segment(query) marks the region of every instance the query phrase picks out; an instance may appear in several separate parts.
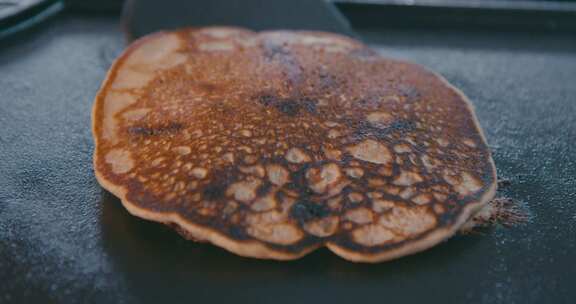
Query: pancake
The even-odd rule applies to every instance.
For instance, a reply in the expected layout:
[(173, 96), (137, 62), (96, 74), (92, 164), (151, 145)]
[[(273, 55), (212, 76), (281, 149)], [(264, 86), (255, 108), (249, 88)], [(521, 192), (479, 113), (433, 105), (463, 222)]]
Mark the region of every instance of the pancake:
[(257, 33), (238, 28), (212, 27), (156, 33), (134, 42), (113, 64), (95, 99), (93, 111), (93, 133), (95, 141), (94, 168), (99, 183), (119, 198), (128, 211), (135, 216), (169, 225), (189, 239), (209, 242), (242, 256), (283, 260), (297, 259), (323, 245), (345, 259), (358, 262), (380, 262), (424, 250), (450, 237), (494, 196), (496, 185), (495, 169), (491, 155), (471, 105), (465, 96), (440, 76), (416, 64), (384, 58), (360, 42), (335, 34), (315, 32), (270, 31)]

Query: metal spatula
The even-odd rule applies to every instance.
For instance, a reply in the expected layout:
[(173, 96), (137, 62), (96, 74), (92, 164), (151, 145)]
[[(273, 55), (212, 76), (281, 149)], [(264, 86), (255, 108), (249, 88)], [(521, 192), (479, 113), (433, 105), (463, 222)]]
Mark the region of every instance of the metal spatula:
[(123, 21), (129, 40), (160, 30), (191, 26), (229, 25), (244, 27), (255, 30), (283, 29), (298, 30), (313, 30), (334, 32), (351, 36), (355, 36), (347, 21), (331, 3), (321, 0), (198, 0), (194, 1), (182, 0), (128, 0), (123, 11)]

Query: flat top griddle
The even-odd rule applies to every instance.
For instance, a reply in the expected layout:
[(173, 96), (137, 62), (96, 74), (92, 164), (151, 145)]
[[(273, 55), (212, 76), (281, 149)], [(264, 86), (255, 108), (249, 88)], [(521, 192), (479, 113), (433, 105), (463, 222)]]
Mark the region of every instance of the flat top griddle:
[(159, 302), (308, 303), (394, 302), (409, 303), (574, 303), (576, 296), (576, 143), (576, 36), (569, 33), (557, 33), (436, 30), (376, 27), (357, 29), (361, 37), (384, 55), (418, 62), (442, 74), (471, 98), (493, 151), (499, 176), (509, 181), (498, 193), (524, 203), (532, 219), (522, 226), (507, 229), (499, 227), (478, 234), (456, 237), (428, 251), (390, 262), (373, 265), (349, 263), (323, 249), (294, 262), (276, 262), (241, 258), (210, 245), (188, 242), (162, 225), (144, 221), (129, 215), (116, 198), (99, 187), (93, 175), (91, 159), (93, 146), (90, 128), (90, 112), (93, 98), (111, 62), (125, 46), (117, 15), (86, 15), (64, 14), (43, 26), (0, 42), (0, 303), (67, 302), (155, 303)]

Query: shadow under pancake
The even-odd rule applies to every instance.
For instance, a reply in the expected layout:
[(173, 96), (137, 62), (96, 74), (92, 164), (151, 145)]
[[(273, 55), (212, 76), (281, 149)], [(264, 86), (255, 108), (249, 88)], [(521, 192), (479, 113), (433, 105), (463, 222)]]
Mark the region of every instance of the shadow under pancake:
[[(240, 291), (243, 297), (257, 302), (261, 301), (268, 302), (266, 294), (290, 291), (287, 297), (306, 296), (306, 288), (314, 287), (316, 293), (326, 293), (322, 299), (342, 299), (344, 291), (353, 289), (376, 294), (386, 285), (389, 293), (407, 294), (410, 290), (411, 281), (432, 281), (451, 276), (450, 264), (468, 264), (483, 237), (475, 236), (456, 237), (425, 252), (380, 264), (357, 264), (349, 262), (322, 248), (298, 260), (285, 262), (244, 258), (207, 243), (199, 243), (186, 240), (166, 226), (138, 218), (129, 214), (116, 197), (103, 190), (101, 220), (104, 247), (115, 266), (125, 277), (135, 296), (143, 302), (153, 302), (158, 299), (174, 302), (191, 299), (182, 296), (194, 292), (194, 299), (206, 299), (234, 300)], [(416, 298), (423, 295), (408, 295)], [(431, 285), (422, 289), (435, 288)]]

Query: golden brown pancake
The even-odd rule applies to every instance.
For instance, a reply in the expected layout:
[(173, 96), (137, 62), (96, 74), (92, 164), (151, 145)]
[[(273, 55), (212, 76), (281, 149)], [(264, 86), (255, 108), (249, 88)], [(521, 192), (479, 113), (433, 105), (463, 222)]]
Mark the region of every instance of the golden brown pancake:
[(95, 100), (93, 112), (93, 130), (95, 141), (94, 167), (99, 183), (118, 197), (130, 213), (146, 219), (168, 224), (188, 238), (210, 242), (242, 256), (285, 260), (298, 258), (323, 245), (349, 261), (379, 262), (424, 250), (450, 237), (474, 214), (495, 195), (495, 165), (471, 106), (464, 95), (441, 77), (415, 64), (384, 58), (355, 40), (329, 33), (276, 31), (256, 33), (243, 29), (216, 27), (157, 33), (134, 42), (113, 64)]

